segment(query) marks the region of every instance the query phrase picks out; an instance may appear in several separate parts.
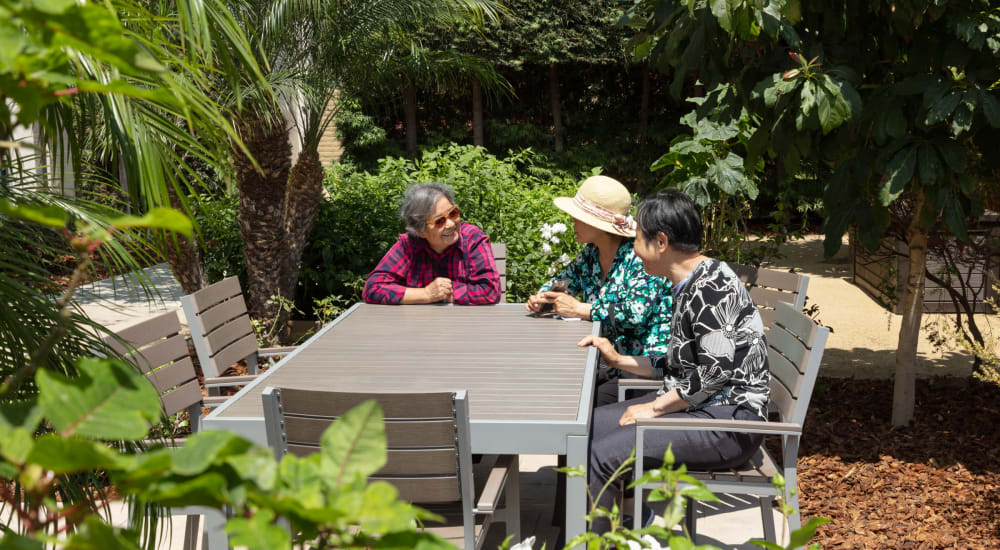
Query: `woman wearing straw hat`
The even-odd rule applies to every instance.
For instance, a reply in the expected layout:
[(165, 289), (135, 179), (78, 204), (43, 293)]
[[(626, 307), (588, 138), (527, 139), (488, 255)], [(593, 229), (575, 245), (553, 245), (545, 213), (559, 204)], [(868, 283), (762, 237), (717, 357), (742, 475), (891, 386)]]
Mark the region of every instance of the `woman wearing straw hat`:
[[(672, 306), (671, 283), (667, 279), (648, 275), (634, 251), (635, 223), (630, 215), (632, 199), (628, 191), (620, 182), (605, 176), (592, 176), (582, 183), (574, 197), (559, 197), (553, 200), (556, 206), (573, 217), (577, 241), (586, 244), (582, 252), (551, 280), (543, 285), (538, 294), (528, 298), (528, 311), (538, 312), (544, 304), (552, 304), (552, 308), (559, 316), (603, 322), (602, 335), (608, 338), (619, 353), (626, 355), (666, 354), (670, 336), (669, 330)], [(601, 368), (599, 374), (595, 406), (617, 402), (618, 369)], [(566, 293), (549, 290), (557, 279), (567, 281)]]

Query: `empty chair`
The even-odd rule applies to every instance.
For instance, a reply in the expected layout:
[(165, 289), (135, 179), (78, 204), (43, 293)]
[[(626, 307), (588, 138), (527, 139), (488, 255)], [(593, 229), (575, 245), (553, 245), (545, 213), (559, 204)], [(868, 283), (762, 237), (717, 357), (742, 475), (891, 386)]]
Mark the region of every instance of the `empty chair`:
[[(219, 378), (231, 365), (246, 359), (249, 376), (226, 376), (225, 380), (247, 382), (254, 379), (257, 373), (258, 357), (268, 357), (289, 354), (295, 347), (269, 348), (259, 348), (237, 277), (230, 277), (180, 299), (190, 328), (191, 336), (203, 373), (208, 377)], [(205, 384), (210, 391), (221, 385), (231, 384)]]
[[(122, 355), (148, 377), (160, 395), (164, 414), (170, 416), (186, 409), (189, 413), (191, 433), (197, 432), (201, 427), (202, 407), (215, 407), (224, 402), (226, 397), (203, 397), (195, 369), (191, 360), (186, 340), (180, 333), (180, 325), (176, 311), (169, 311), (127, 327), (104, 339), (107, 346)], [(184, 550), (194, 550), (199, 527), (200, 516), (205, 510), (193, 508), (185, 508), (174, 512), (187, 517), (184, 539)], [(232, 380), (205, 378), (206, 382), (218, 385), (232, 385)], [(173, 445), (181, 445), (184, 439), (175, 439), (166, 443)]]
[[(491, 521), (505, 522), (508, 533), (519, 539), (518, 456), (501, 456), (487, 475), (481, 494), (475, 499), (472, 456), (470, 451), (468, 402), (464, 391), (427, 393), (350, 393), (267, 387), (262, 395), (268, 442), (279, 460), (288, 452), (301, 457), (318, 451), (321, 435), (329, 424), (352, 408), (368, 400), (376, 400), (383, 410), (388, 451), (387, 463), (369, 479), (388, 481), (398, 489), (400, 498), (418, 504), (446, 518), (446, 524), (426, 524), (428, 529), (447, 539), (460, 548), (477, 549), (481, 547)], [(505, 497), (505, 508), (498, 507), (501, 494)]]
[(500, 282), (500, 287), (501, 291), (499, 303), (506, 303), (507, 280), (506, 269), (507, 253), (506, 244), (502, 242), (494, 242), (490, 245), (493, 253)]
[[(661, 430), (706, 430), (739, 432), (781, 436), (781, 460), (777, 462), (763, 445), (748, 463), (732, 470), (708, 472), (688, 471), (704, 481), (709, 489), (716, 492), (758, 496), (766, 540), (776, 542), (771, 503), (778, 492), (772, 484), (774, 474), (781, 472), (785, 479), (788, 502), (796, 512), (787, 519), (792, 531), (801, 526), (797, 488), (797, 456), (803, 426), (829, 332), (828, 328), (819, 326), (810, 318), (787, 303), (779, 302), (775, 307), (773, 319), (767, 338), (769, 363), (771, 373), (770, 400), (779, 417), (776, 422), (707, 419), (687, 420), (668, 418), (641, 419), (636, 424), (636, 456), (643, 456), (643, 438), (646, 432)], [(689, 500), (687, 518), (689, 532), (693, 538), (696, 532), (696, 518), (693, 500)], [(649, 486), (635, 487), (635, 517), (641, 517), (642, 489)], [(642, 460), (636, 462), (635, 479), (643, 475)]]

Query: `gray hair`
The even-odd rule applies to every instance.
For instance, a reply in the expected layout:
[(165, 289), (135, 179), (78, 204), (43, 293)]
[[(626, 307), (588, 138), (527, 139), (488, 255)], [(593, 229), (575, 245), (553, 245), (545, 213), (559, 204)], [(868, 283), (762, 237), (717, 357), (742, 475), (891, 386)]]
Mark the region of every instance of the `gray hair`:
[(406, 226), (406, 231), (412, 236), (419, 237), (424, 233), (429, 215), (437, 202), (443, 195), (454, 205), (454, 192), (451, 187), (440, 183), (418, 183), (410, 186), (405, 193), (400, 210), (400, 214)]

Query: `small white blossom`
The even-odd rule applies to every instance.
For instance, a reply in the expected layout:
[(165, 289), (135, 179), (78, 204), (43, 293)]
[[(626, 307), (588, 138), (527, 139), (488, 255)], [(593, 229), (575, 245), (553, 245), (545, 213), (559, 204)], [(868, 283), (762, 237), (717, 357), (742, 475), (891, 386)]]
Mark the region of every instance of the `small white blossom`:
[(516, 544), (511, 546), (509, 550), (532, 550), (536, 538), (535, 536), (531, 536)]
[(552, 248), (550, 244), (546, 242), (542, 244), (542, 249), (544, 253), (549, 254), (552, 252)]
[(564, 253), (559, 257), (558, 261), (562, 264), (564, 265), (570, 262), (572, 259), (568, 254)]
[(546, 223), (540, 228), (542, 238), (545, 240), (551, 239), (552, 235), (553, 228), (550, 224)]
[(554, 276), (557, 272), (557, 268), (556, 264), (553, 264), (547, 271), (547, 275), (551, 277), (552, 276)]
[(561, 234), (567, 232), (567, 226), (562, 223), (556, 223), (551, 226), (553, 234)]
[(557, 244), (561, 241), (560, 240), (558, 237), (554, 236), (551, 237), (551, 241), (553, 244)]

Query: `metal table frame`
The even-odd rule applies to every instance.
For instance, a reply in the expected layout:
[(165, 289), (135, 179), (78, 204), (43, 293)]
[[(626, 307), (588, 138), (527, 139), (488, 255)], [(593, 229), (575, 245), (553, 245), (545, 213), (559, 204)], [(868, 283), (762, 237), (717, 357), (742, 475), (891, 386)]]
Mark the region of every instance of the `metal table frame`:
[[(471, 451), (477, 454), (547, 454), (566, 455), (569, 466), (588, 465), (588, 440), (598, 355), (596, 348), (591, 347), (588, 351), (576, 418), (571, 421), (542, 421), (529, 418), (519, 419), (477, 419), (474, 412), (471, 416)], [(326, 326), (221, 406), (213, 411), (203, 421), (203, 429), (231, 430), (256, 443), (267, 447), (266, 435), (262, 405), (260, 417), (229, 417), (223, 416), (229, 406), (258, 387), (262, 389), (268, 385), (268, 378), (293, 362), (298, 354), (333, 330), (365, 304), (356, 304), (343, 314)], [(565, 541), (569, 540), (586, 530), (585, 516), (588, 499), (585, 479), (577, 477), (566, 479), (566, 524)], [(499, 304), (495, 306), (474, 306), (478, 308), (523, 308), (523, 304)], [(217, 521), (206, 519), (206, 529), (218, 526)], [(591, 334), (599, 335), (600, 323), (594, 323)], [(421, 307), (417, 306), (373, 306), (378, 307)]]

